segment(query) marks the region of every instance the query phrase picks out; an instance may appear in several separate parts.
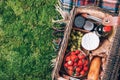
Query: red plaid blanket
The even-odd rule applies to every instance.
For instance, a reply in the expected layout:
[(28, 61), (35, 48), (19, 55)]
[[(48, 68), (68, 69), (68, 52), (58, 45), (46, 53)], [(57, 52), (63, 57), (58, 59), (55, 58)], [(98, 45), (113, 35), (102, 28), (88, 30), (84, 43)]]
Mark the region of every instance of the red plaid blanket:
[(101, 0), (99, 4), (99, 7), (113, 11), (117, 13), (120, 6), (120, 0)]
[(75, 5), (73, 6), (79, 6), (77, 7), (81, 6), (84, 6), (89, 4), (93, 4), (105, 9), (116, 12), (117, 14), (119, 7), (120, 9), (120, 0), (59, 0), (62, 4), (62, 6), (66, 7), (64, 8), (69, 8), (70, 11), (71, 7), (71, 6)]

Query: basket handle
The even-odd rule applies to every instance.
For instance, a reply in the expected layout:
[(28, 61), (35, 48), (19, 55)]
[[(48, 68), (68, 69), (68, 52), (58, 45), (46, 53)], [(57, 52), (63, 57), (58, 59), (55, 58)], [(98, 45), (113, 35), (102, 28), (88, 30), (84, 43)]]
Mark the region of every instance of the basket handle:
[(92, 6), (82, 6), (78, 8), (77, 7), (76, 12), (77, 14), (82, 13), (88, 14), (89, 16), (93, 16), (102, 20), (102, 24), (105, 25), (112, 26), (116, 26), (120, 25), (120, 15), (116, 16), (116, 14), (109, 12), (111, 11), (106, 10), (106, 11), (98, 7)]

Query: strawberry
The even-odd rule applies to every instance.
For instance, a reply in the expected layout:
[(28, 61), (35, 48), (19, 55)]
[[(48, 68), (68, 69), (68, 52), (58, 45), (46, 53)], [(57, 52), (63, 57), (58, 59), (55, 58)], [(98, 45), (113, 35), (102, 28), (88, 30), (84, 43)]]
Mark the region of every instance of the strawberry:
[(74, 65), (73, 64), (73, 60), (72, 62), (71, 60), (66, 63), (70, 66)]
[(84, 62), (84, 66), (88, 65), (88, 60), (85, 60)]
[(85, 59), (85, 56), (80, 54), (78, 56), (79, 59)]
[(85, 73), (85, 71), (83, 70), (79, 73), (82, 75), (86, 74)]
[(73, 51), (72, 53), (71, 51), (71, 55), (75, 55), (77, 54)]
[(70, 56), (67, 56), (65, 60), (68, 61), (70, 61)]
[(65, 62), (64, 67), (66, 67), (67, 69), (68, 66), (67, 62), (66, 64)]
[(88, 67), (86, 66), (84, 66), (83, 70), (86, 71), (88, 70)]
[(73, 74), (73, 71), (69, 70), (67, 71), (70, 76), (74, 75)]
[(83, 66), (79, 66), (79, 67), (82, 71)]
[(79, 60), (78, 63), (79, 66), (82, 66), (83, 64), (82, 60)]
[(81, 69), (78, 67), (76, 68), (76, 72), (80, 72)]
[(74, 63), (73, 66), (76, 67), (79, 65), (76, 63)]
[(68, 70), (73, 71), (73, 66), (68, 66), (67, 68)]
[(81, 52), (78, 50), (76, 50), (75, 53), (78, 54)]
[(79, 73), (77, 72), (73, 75), (75, 76), (79, 76)]
[(75, 61), (73, 62), (77, 61), (78, 57), (75, 55), (71, 55), (71, 57), (70, 57), (72, 61)]

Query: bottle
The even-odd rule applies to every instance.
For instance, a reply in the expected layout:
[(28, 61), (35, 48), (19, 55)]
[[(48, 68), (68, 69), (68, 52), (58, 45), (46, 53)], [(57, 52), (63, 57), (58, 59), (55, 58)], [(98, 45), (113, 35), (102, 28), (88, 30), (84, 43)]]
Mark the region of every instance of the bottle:
[(95, 28), (95, 33), (100, 37), (104, 37), (108, 36), (111, 32), (112, 30), (112, 26), (99, 25)]

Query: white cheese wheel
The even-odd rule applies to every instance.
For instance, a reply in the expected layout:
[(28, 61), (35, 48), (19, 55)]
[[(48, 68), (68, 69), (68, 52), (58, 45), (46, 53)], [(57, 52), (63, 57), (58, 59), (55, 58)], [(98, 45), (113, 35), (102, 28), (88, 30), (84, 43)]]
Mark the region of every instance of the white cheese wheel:
[(91, 32), (86, 34), (82, 37), (82, 43), (81, 44), (84, 49), (88, 50), (92, 50), (96, 49), (99, 45), (100, 41), (99, 37), (94, 33)]

